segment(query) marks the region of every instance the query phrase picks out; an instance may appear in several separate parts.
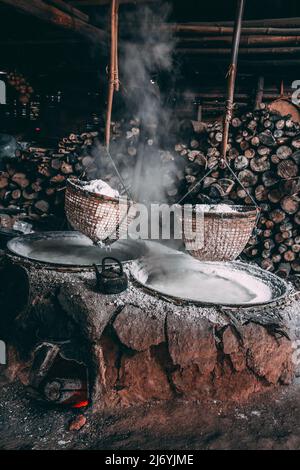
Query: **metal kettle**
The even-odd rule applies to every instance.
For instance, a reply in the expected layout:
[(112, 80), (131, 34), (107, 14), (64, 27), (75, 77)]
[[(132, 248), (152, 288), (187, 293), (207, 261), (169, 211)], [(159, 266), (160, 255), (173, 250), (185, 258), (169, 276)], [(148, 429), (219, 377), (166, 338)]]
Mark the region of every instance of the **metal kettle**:
[[(96, 276), (97, 281), (96, 286), (97, 290), (103, 294), (109, 295), (114, 294), (120, 293), (127, 289), (128, 285), (128, 279), (126, 274), (123, 269), (121, 262), (115, 258), (111, 257), (105, 257), (102, 261), (102, 268), (100, 273), (98, 266), (94, 265)], [(117, 268), (111, 264), (107, 265), (107, 260), (113, 261), (117, 264)]]

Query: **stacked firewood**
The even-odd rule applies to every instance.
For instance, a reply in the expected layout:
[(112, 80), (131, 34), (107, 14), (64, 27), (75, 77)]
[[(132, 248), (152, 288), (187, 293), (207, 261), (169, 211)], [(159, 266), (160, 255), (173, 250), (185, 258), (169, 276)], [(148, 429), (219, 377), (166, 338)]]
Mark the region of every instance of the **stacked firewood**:
[(91, 155), (97, 133), (85, 133), (80, 135), (72, 134), (60, 141), (55, 150), (31, 146), (25, 150), (17, 150), (15, 158), (6, 160), (4, 170), (0, 172), (0, 207), (12, 210), (21, 210), (33, 220), (37, 220), (41, 217), (51, 214), (63, 214), (64, 191), (67, 179), (71, 176), (79, 176), (89, 174), (94, 171), (94, 162), (95, 158)]
[[(33, 221), (49, 215), (64, 215), (64, 193), (67, 178), (76, 176), (83, 180), (102, 179), (115, 189), (123, 193), (124, 189), (117, 175), (108, 152), (100, 142), (97, 132), (88, 132), (81, 134), (71, 134), (60, 141), (55, 149), (43, 148), (32, 146), (24, 150), (18, 150), (15, 159), (6, 159), (4, 170), (0, 171), (0, 213), (3, 208), (13, 211), (20, 210)], [(145, 147), (157, 149), (157, 143), (148, 136), (141, 136), (140, 129), (140, 122), (136, 119), (119, 122), (112, 122), (110, 153), (128, 189), (132, 189), (138, 153), (144, 153)], [(176, 199), (179, 186), (179, 177), (183, 181), (184, 175), (182, 171), (173, 177), (171, 173), (174, 157), (168, 150), (158, 150), (154, 152), (159, 158), (160, 163), (163, 169), (162, 173), (166, 190), (166, 199), (170, 198), (170, 202)], [(178, 159), (183, 167), (182, 159)]]
[[(261, 213), (257, 228), (244, 253), (248, 258), (258, 260), (261, 266), (284, 277), (292, 273), (300, 273), (300, 209), (299, 205), (300, 177), (299, 169), (300, 157), (300, 125), (292, 121), (288, 115), (284, 117), (271, 111), (262, 104), (259, 110), (247, 113), (232, 119), (227, 156), (230, 167), (238, 178), (239, 182), (222, 161), (220, 153), (220, 144), (222, 140), (222, 124), (218, 122), (208, 125), (205, 134), (196, 134), (191, 140), (176, 145), (175, 150), (186, 159), (185, 177), (188, 188), (191, 192), (186, 201), (195, 203), (219, 201), (231, 201), (237, 204), (253, 204), (254, 200), (260, 207)], [(203, 178), (202, 182), (196, 186), (194, 185)], [(205, 176), (210, 169), (209, 175)]]

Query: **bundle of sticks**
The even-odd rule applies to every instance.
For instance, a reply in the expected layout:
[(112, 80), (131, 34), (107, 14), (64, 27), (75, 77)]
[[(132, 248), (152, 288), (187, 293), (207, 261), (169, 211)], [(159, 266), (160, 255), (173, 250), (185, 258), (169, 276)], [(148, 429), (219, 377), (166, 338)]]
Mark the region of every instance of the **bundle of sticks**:
[[(239, 184), (227, 167), (222, 164), (220, 157), (220, 147), (222, 140), (222, 124), (218, 122), (208, 125), (204, 133), (192, 136), (189, 141), (178, 143), (174, 150), (186, 159), (185, 178), (190, 193), (188, 201), (194, 203), (229, 201), (239, 204), (253, 204), (253, 200), (261, 207), (261, 214), (256, 231), (244, 252), (246, 257), (258, 261), (262, 267), (285, 277), (292, 273), (300, 273), (300, 208), (299, 204), (300, 178), (299, 174), (300, 152), (300, 124), (292, 121), (288, 115), (284, 117), (270, 110), (262, 103), (260, 109), (234, 117), (231, 123), (227, 153), (228, 162), (242, 184)], [(196, 185), (210, 169), (211, 171), (200, 184)]]

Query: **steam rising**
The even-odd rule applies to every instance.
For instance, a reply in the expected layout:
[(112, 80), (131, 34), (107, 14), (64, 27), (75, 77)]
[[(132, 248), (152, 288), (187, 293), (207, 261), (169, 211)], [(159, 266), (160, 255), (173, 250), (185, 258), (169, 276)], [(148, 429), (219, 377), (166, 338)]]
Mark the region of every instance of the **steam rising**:
[(157, 3), (151, 7), (145, 6), (137, 8), (124, 19), (126, 30), (130, 39), (123, 43), (120, 54), (120, 62), (121, 82), (125, 91), (125, 102), (127, 114), (133, 116), (139, 120), (141, 125), (141, 133), (137, 161), (134, 174), (133, 188), (136, 199), (143, 201), (164, 201), (162, 162), (159, 153), (162, 141), (168, 131), (168, 127), (171, 121), (171, 111), (165, 104), (165, 100), (157, 82), (157, 77), (166, 76), (172, 72), (173, 63), (172, 58), (175, 42), (171, 32), (162, 28), (170, 13), (170, 6), (165, 3)]

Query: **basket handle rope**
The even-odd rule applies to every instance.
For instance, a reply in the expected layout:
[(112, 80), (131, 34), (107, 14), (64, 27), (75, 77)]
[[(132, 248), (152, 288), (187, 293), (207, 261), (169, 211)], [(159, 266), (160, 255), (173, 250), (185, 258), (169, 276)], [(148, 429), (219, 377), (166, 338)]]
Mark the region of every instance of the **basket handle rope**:
[(126, 194), (130, 200), (133, 200), (130, 192), (126, 186), (124, 181), (119, 171), (118, 170), (113, 158), (110, 153), (109, 149), (106, 146), (105, 149), (110, 160), (113, 166), (115, 172), (120, 181), (120, 182), (124, 189), (126, 193)]
[(186, 193), (178, 200), (176, 204), (180, 204), (185, 200), (187, 196), (193, 192), (203, 181), (207, 176), (209, 176), (215, 168), (216, 167), (218, 163), (215, 163), (205, 174), (200, 180), (191, 187), (187, 193)]
[[(256, 208), (257, 209), (256, 224), (257, 225), (260, 215), (260, 210), (259, 206), (253, 197), (248, 190), (240, 180), (236, 174), (232, 169), (226, 159), (221, 161), (226, 165), (226, 166), (229, 171), (237, 182), (242, 188), (250, 199), (253, 204)], [(195, 182), (195, 185), (175, 204), (179, 204), (183, 202), (189, 194), (191, 194), (202, 182), (216, 167), (219, 164), (216, 162), (205, 174), (196, 184)]]
[(260, 216), (260, 210), (259, 206), (256, 201), (248, 190), (245, 186), (240, 180), (236, 174), (232, 169), (226, 159), (224, 162), (226, 166), (234, 178), (237, 182), (242, 188), (246, 193), (249, 198), (256, 208), (256, 213), (257, 211), (255, 225), (257, 226)]
[[(119, 171), (118, 170), (116, 165), (107, 147), (104, 147), (107, 154), (112, 164), (114, 170), (120, 182), (123, 187), (126, 194), (130, 200), (134, 200), (132, 198), (132, 196), (129, 190), (126, 186), (124, 181)], [(91, 162), (84, 170), (80, 175), (79, 177), (80, 179), (85, 175), (87, 171), (94, 163), (95, 162)]]
[(104, 244), (105, 246), (109, 246), (112, 238), (112, 234), (116, 233), (119, 238), (120, 234), (120, 228), (128, 216), (131, 206), (131, 204), (127, 204), (127, 209), (126, 213), (122, 219), (118, 223), (116, 226), (116, 227), (105, 239), (100, 241), (97, 243), (95, 244), (99, 245)]

